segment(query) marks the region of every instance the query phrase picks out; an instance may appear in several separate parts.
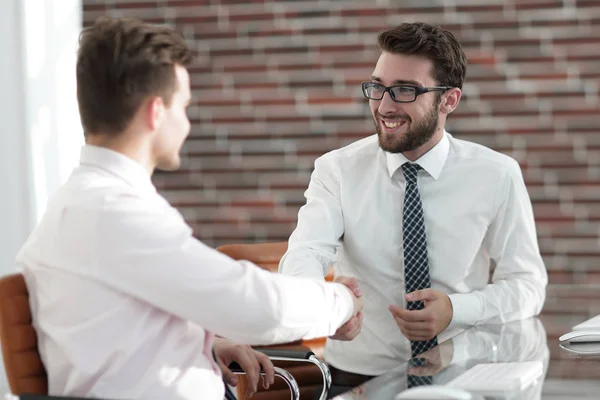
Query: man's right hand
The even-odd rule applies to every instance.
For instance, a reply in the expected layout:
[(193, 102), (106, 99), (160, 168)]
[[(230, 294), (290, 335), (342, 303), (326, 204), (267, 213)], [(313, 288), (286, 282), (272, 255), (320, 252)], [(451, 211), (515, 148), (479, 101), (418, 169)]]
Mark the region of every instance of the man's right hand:
[(338, 329), (334, 335), (329, 339), (349, 341), (354, 339), (360, 332), (362, 326), (363, 316), (362, 311), (363, 307), (362, 294), (359, 286), (355, 278), (353, 278), (342, 276), (335, 278), (335, 282), (344, 284), (349, 290), (353, 298), (354, 304), (354, 316)]

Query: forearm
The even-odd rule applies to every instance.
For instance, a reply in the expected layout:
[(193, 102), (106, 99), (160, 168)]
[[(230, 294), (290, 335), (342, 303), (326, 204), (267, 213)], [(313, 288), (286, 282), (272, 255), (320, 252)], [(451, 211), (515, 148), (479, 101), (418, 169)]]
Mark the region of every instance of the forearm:
[(99, 235), (106, 238), (106, 248), (99, 249), (94, 258), (98, 264), (94, 278), (113, 289), (149, 304), (171, 315), (193, 322), (207, 330), (239, 342), (264, 344), (332, 334), (353, 312), (352, 298), (346, 289), (336, 284), (283, 276), (266, 271), (248, 262), (238, 262), (206, 246), (191, 236), (192, 230), (180, 219), (140, 212), (124, 214), (106, 215), (97, 225)]
[[(352, 299), (346, 289), (338, 285), (309, 279), (287, 277), (265, 271), (250, 263), (238, 263), (210, 249), (200, 248), (199, 252), (172, 254), (159, 263), (167, 266), (168, 257), (171, 267), (168, 275), (146, 269), (143, 278), (136, 269), (125, 266), (109, 278), (112, 286), (181, 318), (189, 320), (218, 335), (240, 343), (255, 344), (269, 344), (330, 335), (351, 316), (353, 308)], [(130, 265), (140, 265), (141, 261), (132, 261)]]
[(279, 268), (279, 273), (290, 276), (311, 278), (319, 280), (323, 280), (328, 271), (332, 259), (331, 255), (324, 254), (321, 251), (301, 245), (290, 250), (284, 255), (280, 261)]
[(526, 279), (512, 278), (497, 281), (487, 285), (483, 289), (474, 291), (470, 293), (458, 293), (449, 295), (453, 309), (453, 317), (448, 328), (465, 327), (488, 323), (504, 323), (533, 316), (539, 314), (545, 300), (545, 291), (546, 283), (543, 278), (533, 279)]

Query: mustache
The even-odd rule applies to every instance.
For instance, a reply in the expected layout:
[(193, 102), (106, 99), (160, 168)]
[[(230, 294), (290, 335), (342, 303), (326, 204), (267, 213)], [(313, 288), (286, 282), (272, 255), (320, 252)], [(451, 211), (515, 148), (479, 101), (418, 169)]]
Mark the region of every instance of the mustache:
[(405, 120), (409, 122), (411, 122), (412, 121), (410, 117), (406, 114), (389, 114), (383, 115), (376, 111), (375, 115), (376, 119), (397, 120)]

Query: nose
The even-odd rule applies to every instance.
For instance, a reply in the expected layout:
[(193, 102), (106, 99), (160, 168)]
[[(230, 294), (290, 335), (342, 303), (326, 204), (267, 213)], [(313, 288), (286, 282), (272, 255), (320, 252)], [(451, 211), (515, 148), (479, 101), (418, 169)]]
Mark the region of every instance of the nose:
[(380, 103), (378, 107), (378, 111), (380, 115), (392, 114), (396, 113), (397, 109), (397, 103), (393, 101), (389, 92), (385, 92), (383, 97), (380, 101)]

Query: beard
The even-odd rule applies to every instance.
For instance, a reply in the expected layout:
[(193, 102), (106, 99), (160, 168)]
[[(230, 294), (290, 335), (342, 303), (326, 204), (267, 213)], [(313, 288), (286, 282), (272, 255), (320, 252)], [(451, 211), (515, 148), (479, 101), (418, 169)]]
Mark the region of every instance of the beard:
[(419, 120), (413, 124), (411, 118), (407, 115), (398, 114), (385, 116), (386, 119), (404, 119), (409, 126), (407, 131), (403, 133), (385, 134), (381, 128), (381, 119), (382, 115), (377, 111), (374, 120), (381, 150), (391, 153), (402, 153), (415, 150), (425, 144), (432, 138), (436, 131), (438, 123), (438, 118), (439, 114), (437, 105), (434, 105), (428, 113)]

